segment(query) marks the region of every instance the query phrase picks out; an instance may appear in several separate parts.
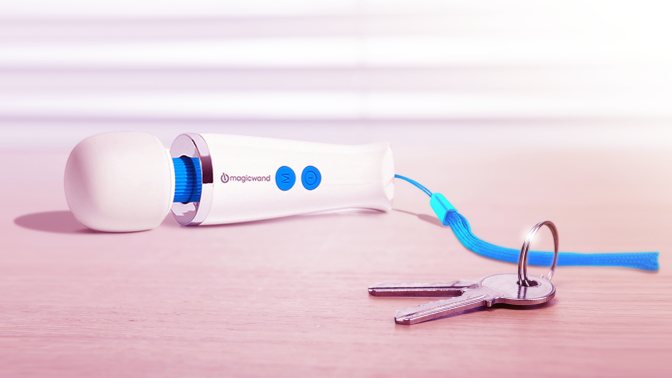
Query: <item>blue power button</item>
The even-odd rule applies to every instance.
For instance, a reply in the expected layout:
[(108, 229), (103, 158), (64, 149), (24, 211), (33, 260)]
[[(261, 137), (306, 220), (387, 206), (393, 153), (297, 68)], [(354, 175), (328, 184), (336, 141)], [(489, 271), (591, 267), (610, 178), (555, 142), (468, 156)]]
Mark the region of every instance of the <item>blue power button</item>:
[(296, 180), (296, 176), (293, 170), (286, 166), (281, 166), (277, 171), (275, 177), (275, 181), (278, 188), (283, 191), (286, 191), (290, 189), (294, 186)]
[(320, 185), (321, 181), (321, 174), (319, 170), (313, 166), (308, 166), (303, 170), (301, 178), (303, 186), (308, 190), (312, 190), (316, 188)]

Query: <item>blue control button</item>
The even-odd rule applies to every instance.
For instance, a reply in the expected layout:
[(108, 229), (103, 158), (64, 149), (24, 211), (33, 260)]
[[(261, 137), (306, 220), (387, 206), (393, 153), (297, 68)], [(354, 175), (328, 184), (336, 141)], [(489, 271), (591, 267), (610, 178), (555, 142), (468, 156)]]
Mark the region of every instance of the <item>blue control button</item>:
[(276, 184), (280, 190), (285, 191), (291, 189), (294, 185), (296, 180), (296, 176), (293, 170), (286, 166), (281, 166), (277, 171), (275, 177)]
[(302, 178), (302, 183), (304, 187), (308, 190), (312, 190), (316, 188), (320, 185), (321, 181), (321, 175), (320, 171), (316, 168), (312, 166), (308, 166), (303, 170), (301, 180)]

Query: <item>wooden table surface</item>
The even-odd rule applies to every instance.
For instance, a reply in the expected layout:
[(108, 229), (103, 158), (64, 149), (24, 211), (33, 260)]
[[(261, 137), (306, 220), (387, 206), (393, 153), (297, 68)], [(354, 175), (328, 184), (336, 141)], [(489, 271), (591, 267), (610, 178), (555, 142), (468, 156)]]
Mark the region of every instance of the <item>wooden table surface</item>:
[[(550, 219), (558, 226), (562, 251), (585, 252), (660, 251), (660, 271), (652, 272), (621, 268), (559, 267), (553, 279), (558, 293), (550, 303), (529, 309), (501, 308), (484, 309), (412, 326), (395, 325), (394, 311), (430, 301), (426, 298), (380, 298), (367, 295), (367, 286), (379, 282), (442, 281), (516, 271), (516, 265), (487, 259), (465, 249), (450, 230), (435, 220), (426, 195), (404, 182), (397, 182), (394, 209), (387, 214), (363, 211), (295, 217), (233, 225), (184, 228), (170, 217), (154, 231), (118, 234), (93, 233), (77, 223), (68, 210), (61, 184), (67, 153), (1, 153), (3, 210), (0, 228), (0, 377), (123, 376), (185, 377), (198, 376), (416, 376), (655, 377), (672, 376), (672, 236), (672, 151), (637, 149), (549, 149), (545, 150), (469, 149), (448, 151), (438, 146), (393, 145), (397, 173), (410, 176), (436, 192), (442, 192), (471, 223), (474, 234), (492, 243), (519, 249), (526, 232), (538, 221)], [(551, 235), (543, 228), (533, 245), (534, 249), (551, 249)], [(546, 273), (547, 267), (530, 267), (532, 274)]]

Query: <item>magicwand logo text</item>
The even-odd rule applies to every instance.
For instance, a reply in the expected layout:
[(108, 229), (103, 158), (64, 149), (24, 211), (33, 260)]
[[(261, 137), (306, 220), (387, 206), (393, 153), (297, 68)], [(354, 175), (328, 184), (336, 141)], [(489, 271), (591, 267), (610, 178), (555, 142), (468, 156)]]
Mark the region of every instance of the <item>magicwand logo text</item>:
[(271, 182), (271, 175), (265, 176), (251, 176), (247, 175), (239, 176), (227, 175), (226, 173), (222, 173), (221, 178), (222, 183), (235, 182), (240, 182), (244, 183), (249, 182)]

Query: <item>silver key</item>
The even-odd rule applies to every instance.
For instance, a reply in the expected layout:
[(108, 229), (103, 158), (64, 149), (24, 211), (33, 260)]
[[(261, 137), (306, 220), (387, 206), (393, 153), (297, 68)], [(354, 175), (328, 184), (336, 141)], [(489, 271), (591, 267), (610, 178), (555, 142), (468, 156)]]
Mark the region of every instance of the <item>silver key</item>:
[(411, 297), (415, 296), (420, 297), (449, 296), (458, 296), (462, 295), (464, 289), (476, 289), (479, 285), (481, 280), (460, 280), (450, 283), (408, 283), (396, 284), (380, 283), (372, 286), (368, 289), (370, 294), (374, 296), (406, 296)]
[[(543, 221), (534, 226), (527, 236), (521, 250), (518, 267), (518, 274), (509, 273), (487, 276), (478, 281), (466, 280), (461, 280), (450, 283), (410, 283), (398, 284), (380, 283), (368, 288), (369, 294), (375, 296), (458, 296), (454, 298), (435, 301), (415, 307), (397, 311), (395, 315), (395, 322), (399, 324), (410, 325), (435, 319), (472, 309), (485, 306), (490, 307), (495, 304), (504, 304), (524, 306), (538, 305), (552, 300), (555, 295), (555, 287), (550, 281), (554, 271), (558, 255), (558, 241), (557, 230), (551, 221)], [(554, 257), (551, 268), (546, 278), (542, 277), (527, 278), (527, 257), (529, 246), (537, 231), (542, 225), (546, 225), (551, 229), (554, 240)]]
[(542, 278), (527, 279), (534, 286), (522, 286), (518, 284), (518, 277), (516, 273), (490, 275), (478, 281), (470, 281), (462, 280), (448, 284), (442, 283), (384, 284), (377, 284), (369, 288), (369, 294), (376, 296), (452, 296), (456, 295), (459, 297), (435, 301), (415, 307), (397, 311), (395, 315), (395, 323), (400, 324), (410, 325), (443, 317), (452, 314), (483, 306), (490, 307), (494, 304), (505, 304), (526, 306), (541, 304), (549, 301), (555, 296), (555, 288), (549, 280)]

